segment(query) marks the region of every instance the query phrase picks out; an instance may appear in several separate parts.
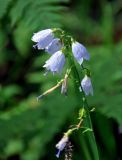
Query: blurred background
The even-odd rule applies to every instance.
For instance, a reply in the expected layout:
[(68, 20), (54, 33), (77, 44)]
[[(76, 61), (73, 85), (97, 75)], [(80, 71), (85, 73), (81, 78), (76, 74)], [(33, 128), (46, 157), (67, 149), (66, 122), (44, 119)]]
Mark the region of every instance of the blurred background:
[[(92, 73), (92, 80), (94, 88), (94, 96), (87, 98), (91, 107), (96, 107), (96, 111), (91, 114), (95, 134), (100, 156), (100, 160), (122, 160), (122, 55), (122, 0), (0, 0), (0, 160), (52, 160), (56, 159), (55, 154), (56, 152), (55, 145), (60, 139), (69, 126), (77, 121), (77, 108), (80, 103), (73, 89), (72, 82), (69, 82), (68, 96), (66, 97), (60, 94), (60, 88), (55, 91), (40, 101), (36, 102), (36, 97), (46, 90), (55, 85), (62, 76), (49, 74), (46, 76), (43, 75), (45, 71), (42, 67), (45, 61), (50, 56), (42, 51), (34, 50), (32, 47), (33, 44), (31, 40), (33, 33), (43, 29), (54, 27), (60, 27), (75, 37), (77, 40), (85, 45), (90, 53), (91, 59), (89, 67)], [(71, 137), (71, 140), (74, 147), (73, 156), (73, 160), (92, 160), (87, 152), (84, 152), (85, 145), (83, 141), (83, 136), (80, 131)], [(60, 159), (64, 159), (63, 153)]]

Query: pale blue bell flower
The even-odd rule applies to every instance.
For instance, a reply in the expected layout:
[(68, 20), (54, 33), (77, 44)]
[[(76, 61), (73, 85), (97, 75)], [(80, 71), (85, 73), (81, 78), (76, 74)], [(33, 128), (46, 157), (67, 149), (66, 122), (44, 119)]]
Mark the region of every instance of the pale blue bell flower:
[(81, 84), (82, 88), (85, 93), (86, 96), (90, 94), (93, 95), (93, 89), (90, 77), (89, 78), (86, 74), (85, 76), (81, 82)]
[(59, 158), (60, 154), (61, 151), (65, 149), (63, 148), (65, 148), (67, 143), (69, 139), (67, 136), (64, 136), (58, 143), (57, 145), (56, 143), (56, 149), (57, 147), (58, 151), (56, 155), (57, 158)]
[(63, 53), (61, 52), (63, 51), (59, 51), (55, 53), (46, 61), (44, 66), (42, 67), (44, 67), (48, 70), (46, 71), (50, 71), (54, 73), (61, 73), (64, 65), (65, 63), (65, 57)]
[(85, 47), (81, 44), (78, 42), (76, 41), (72, 43), (72, 51), (75, 58), (80, 65), (83, 63), (83, 59), (88, 60), (90, 59), (90, 56), (88, 52)]
[(45, 48), (50, 44), (54, 37), (53, 30), (51, 29), (47, 29), (40, 31), (36, 33), (33, 34), (35, 35), (33, 35), (31, 40), (35, 42), (37, 42), (37, 44), (32, 47), (36, 48), (37, 47), (39, 49), (44, 49)]
[(54, 38), (56, 39), (53, 39), (51, 43), (45, 48), (45, 51), (49, 53), (49, 54), (53, 54), (58, 51), (61, 50), (62, 46), (63, 48), (63, 44), (62, 44), (60, 39), (58, 38)]

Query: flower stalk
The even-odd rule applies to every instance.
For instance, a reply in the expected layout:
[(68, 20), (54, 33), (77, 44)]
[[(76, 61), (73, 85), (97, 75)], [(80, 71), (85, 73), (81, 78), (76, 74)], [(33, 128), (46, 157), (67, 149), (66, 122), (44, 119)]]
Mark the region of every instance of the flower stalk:
[[(63, 79), (62, 79), (54, 86), (43, 93), (37, 97), (37, 101), (47, 95), (51, 93), (56, 89), (65, 83), (66, 83), (65, 80), (66, 82), (66, 78), (67, 80), (71, 72), (71, 68), (69, 69), (67, 69), (66, 73)], [(62, 89), (61, 90), (62, 92)]]
[[(61, 93), (65, 95), (67, 94), (67, 84), (69, 75), (71, 74), (74, 80), (74, 84), (76, 89), (76, 93), (79, 101), (80, 98), (81, 100), (82, 106), (79, 111), (79, 118), (78, 116), (79, 122), (75, 125), (66, 132), (63, 137), (58, 143), (56, 146), (57, 150), (58, 148), (58, 152), (56, 155), (57, 158), (59, 158), (61, 151), (62, 151), (68, 146), (69, 142), (69, 136), (75, 131), (80, 129), (84, 129), (82, 133), (85, 133), (85, 139), (82, 141), (85, 141), (85, 144), (82, 149), (90, 155), (86, 155), (86, 160), (99, 160), (99, 157), (96, 143), (91, 121), (90, 114), (89, 106), (87, 102), (86, 96), (91, 95), (89, 94), (93, 95), (93, 89), (91, 80), (90, 76), (91, 76), (90, 70), (83, 66), (83, 64), (84, 60), (89, 62), (90, 58), (90, 55), (85, 46), (82, 44), (78, 42), (71, 36), (66, 34), (62, 29), (58, 28), (53, 28), (55, 29), (48, 29), (41, 31), (38, 32), (33, 35), (32, 40), (37, 43), (34, 47), (38, 49), (45, 49), (46, 52), (52, 56), (46, 61), (44, 66), (43, 66), (48, 72), (52, 72), (54, 76), (55, 73), (61, 74), (65, 64), (68, 58), (70, 69), (67, 69), (66, 73), (63, 79), (62, 79), (54, 86), (36, 98), (38, 100), (43, 97), (52, 92), (56, 89), (61, 86)], [(85, 72), (84, 78), (81, 81), (80, 75), (75, 64), (75, 61), (81, 65), (81, 71)], [(69, 156), (69, 160), (71, 160), (73, 156)], [(88, 132), (88, 131), (93, 131), (89, 133)], [(68, 160), (68, 156), (66, 156), (67, 158), (66, 159)]]
[[(72, 74), (74, 79), (75, 89), (76, 87), (76, 92), (79, 98), (81, 97), (83, 108), (85, 108), (86, 112), (86, 118), (85, 118), (83, 123), (84, 127), (89, 128), (93, 130), (92, 124), (90, 116), (88, 103), (84, 92), (82, 87), (81, 85), (82, 92), (78, 92), (78, 88), (80, 85), (80, 77), (76, 67), (73, 60), (72, 59), (71, 57), (69, 60), (70, 64), (73, 64), (72, 70)], [(86, 135), (86, 138), (87, 140), (90, 145), (90, 147), (89, 145), (91, 152), (92, 150), (93, 155), (92, 155), (94, 160), (99, 160), (99, 156), (96, 142), (94, 134), (94, 132), (90, 132), (90, 133)], [(80, 123), (80, 124), (82, 123), (82, 119)]]

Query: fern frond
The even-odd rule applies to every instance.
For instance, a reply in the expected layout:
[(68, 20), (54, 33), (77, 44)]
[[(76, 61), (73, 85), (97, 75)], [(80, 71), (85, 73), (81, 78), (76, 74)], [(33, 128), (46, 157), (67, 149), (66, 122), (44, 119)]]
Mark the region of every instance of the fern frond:
[(59, 3), (64, 2), (68, 2), (68, 0), (40, 0), (42, 1), (38, 0), (34, 0), (36, 1), (30, 0), (27, 1), (23, 0), (18, 0), (14, 5), (11, 10), (10, 14), (11, 22), (12, 26), (16, 24), (16, 21), (17, 23), (20, 19), (20, 21), (24, 21), (27, 22), (25, 21), (31, 22), (28, 25), (34, 21), (34, 19), (38, 19), (39, 21), (43, 19), (44, 22), (45, 18), (43, 14), (47, 15), (47, 17), (51, 17), (52, 16), (48, 16), (53, 13), (54, 13), (53, 17), (52, 18), (54, 17), (54, 21), (55, 20), (55, 16), (57, 16), (57, 13), (59, 17), (59, 12), (63, 10), (64, 9), (66, 8)]
[(69, 1), (69, 0), (27, 0), (28, 1), (22, 0), (17, 0), (13, 5), (10, 11), (10, 14), (11, 26), (16, 28), (14, 34), (14, 42), (17, 48), (18, 50), (19, 48), (20, 53), (27, 53), (29, 47), (28, 46), (30, 43), (30, 39), (32, 35), (32, 33), (42, 29), (45, 28), (61, 27), (61, 21), (62, 15), (61, 13), (67, 8), (61, 3), (65, 3)]

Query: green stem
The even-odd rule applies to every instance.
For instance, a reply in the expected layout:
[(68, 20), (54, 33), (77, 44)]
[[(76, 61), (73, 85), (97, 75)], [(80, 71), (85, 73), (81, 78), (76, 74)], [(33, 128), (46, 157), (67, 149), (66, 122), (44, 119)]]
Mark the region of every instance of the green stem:
[[(99, 156), (96, 142), (94, 134), (94, 132), (88, 132), (86, 133), (85, 134), (86, 142), (88, 143), (88, 147), (90, 148), (89, 152), (91, 153), (91, 157), (93, 157), (91, 159), (95, 160), (99, 160)], [(89, 111), (89, 109), (87, 108), (89, 108), (86, 97), (83, 91), (81, 92), (77, 92), (79, 98), (80, 97), (81, 97), (83, 106), (86, 110), (86, 118), (84, 120), (84, 127), (87, 127), (92, 129), (93, 131), (93, 129), (90, 116)], [(73, 65), (72, 70), (72, 74), (74, 78), (76, 86), (76, 89), (79, 90), (79, 86), (81, 86), (81, 80), (78, 72), (74, 62), (72, 58), (70, 58), (70, 64), (72, 64)]]

